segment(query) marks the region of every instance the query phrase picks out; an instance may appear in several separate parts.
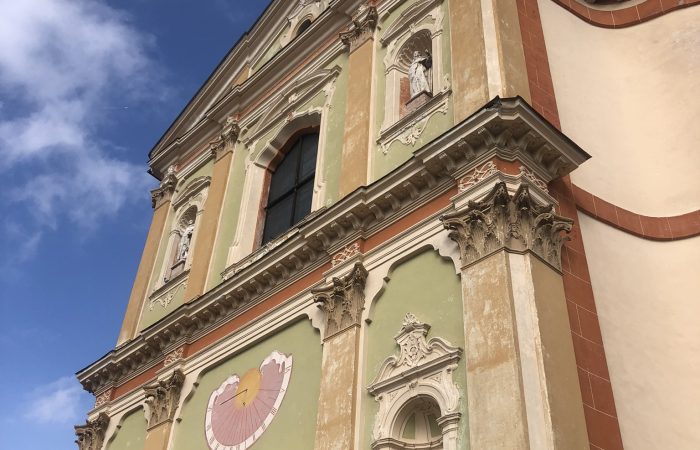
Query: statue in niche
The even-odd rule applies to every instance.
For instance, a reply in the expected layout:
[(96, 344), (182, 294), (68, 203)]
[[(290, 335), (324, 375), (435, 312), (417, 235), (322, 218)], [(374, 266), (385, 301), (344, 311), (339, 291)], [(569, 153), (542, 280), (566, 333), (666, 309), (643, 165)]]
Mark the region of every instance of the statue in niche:
[(186, 227), (181, 236), (180, 242), (178, 248), (178, 254), (177, 261), (179, 262), (186, 261), (190, 250), (191, 242), (194, 229), (194, 219), (189, 219)]
[(412, 98), (423, 92), (430, 94), (432, 94), (430, 84), (428, 80), (429, 71), (432, 65), (432, 56), (427, 52), (414, 51), (413, 59), (409, 69), (410, 94)]

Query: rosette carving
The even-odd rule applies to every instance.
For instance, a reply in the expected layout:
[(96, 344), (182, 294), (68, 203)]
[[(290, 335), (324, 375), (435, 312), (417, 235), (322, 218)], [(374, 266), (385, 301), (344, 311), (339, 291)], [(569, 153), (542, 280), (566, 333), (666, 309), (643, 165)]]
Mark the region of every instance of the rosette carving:
[(531, 251), (561, 271), (561, 248), (573, 226), (573, 220), (555, 214), (553, 204), (543, 204), (532, 198), (526, 185), (521, 185), (512, 197), (504, 183), (498, 183), (491, 192), (482, 201), (471, 201), (466, 211), (462, 211), (442, 216), (441, 220), (445, 228), (451, 231), (449, 235), (460, 247), (462, 263), (466, 265), (474, 262), (494, 252), (503, 248), (519, 252)]

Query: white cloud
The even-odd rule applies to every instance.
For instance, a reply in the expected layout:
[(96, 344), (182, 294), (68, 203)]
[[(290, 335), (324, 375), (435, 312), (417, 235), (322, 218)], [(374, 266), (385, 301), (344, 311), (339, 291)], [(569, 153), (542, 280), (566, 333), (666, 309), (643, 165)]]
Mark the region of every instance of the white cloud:
[(90, 395), (85, 392), (74, 377), (65, 377), (35, 389), (30, 395), (27, 408), (23, 415), (27, 419), (34, 420), (41, 424), (58, 424), (73, 423), (81, 418), (84, 411), (89, 407)]
[(123, 14), (101, 2), (86, 0), (0, 0), (0, 94), (3, 98), (3, 106), (0, 110), (0, 173), (12, 173), (17, 186), (4, 193), (4, 200), (23, 206), (37, 218), (39, 227), (54, 226), (63, 219), (88, 227), (103, 217), (113, 215), (131, 198), (143, 199), (144, 190), (150, 181), (143, 167), (126, 162), (113, 152), (113, 146), (99, 137), (98, 127), (106, 123), (113, 98), (143, 98), (153, 93), (152, 77), (155, 70), (147, 54), (150, 38), (134, 28)]

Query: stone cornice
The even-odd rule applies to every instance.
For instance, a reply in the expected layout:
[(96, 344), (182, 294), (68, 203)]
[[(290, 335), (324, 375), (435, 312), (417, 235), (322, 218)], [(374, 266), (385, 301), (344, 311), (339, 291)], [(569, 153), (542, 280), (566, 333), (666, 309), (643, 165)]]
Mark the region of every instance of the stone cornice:
[(226, 280), (193, 302), (183, 305), (136, 337), (78, 373), (79, 380), (88, 391), (99, 394), (163, 362), (164, 355), (184, 344), (193, 341), (234, 318), (315, 270), (330, 263), (330, 256), (358, 239), (368, 237), (421, 207), (434, 198), (455, 187), (457, 179), (493, 156), (518, 161), (546, 182), (570, 172), (589, 156), (545, 121), (520, 98), (494, 100), (466, 120), (415, 152), (411, 159), (386, 176), (367, 187), (360, 188), (330, 207), (320, 210), (270, 245), (259, 250), (234, 268), (229, 268)]

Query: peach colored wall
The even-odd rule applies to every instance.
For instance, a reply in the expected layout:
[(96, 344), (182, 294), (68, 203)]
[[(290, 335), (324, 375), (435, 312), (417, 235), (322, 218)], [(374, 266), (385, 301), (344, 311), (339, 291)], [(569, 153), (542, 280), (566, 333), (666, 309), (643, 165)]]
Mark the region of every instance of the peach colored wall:
[(632, 211), (649, 216), (665, 216), (683, 214), (700, 208), (700, 180), (697, 176), (700, 159), (697, 144), (700, 140), (700, 127), (696, 125), (700, 114), (700, 104), (692, 98), (700, 89), (700, 7), (686, 8), (629, 28), (613, 30), (591, 26), (551, 1), (540, 0), (539, 4), (555, 92), (563, 131), (594, 157), (571, 175), (574, 183), (605, 200)]
[(639, 450), (696, 448), (700, 439), (700, 382), (700, 329), (697, 322), (700, 314), (698, 267), (700, 263), (700, 238), (661, 243), (644, 240), (615, 229), (583, 214), (579, 214), (592, 284), (625, 448)]

